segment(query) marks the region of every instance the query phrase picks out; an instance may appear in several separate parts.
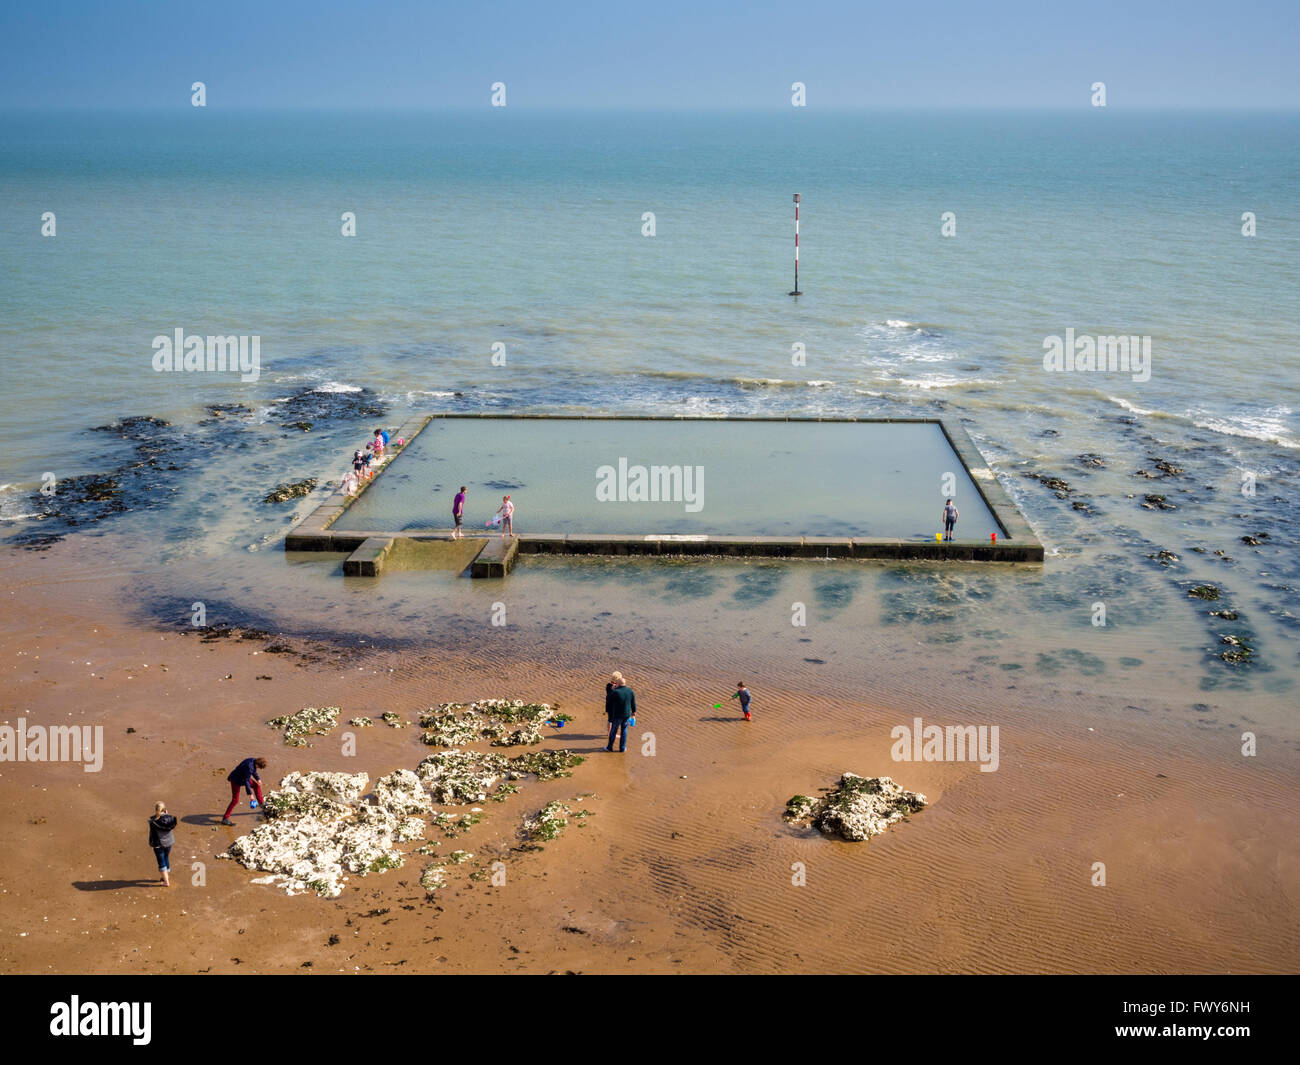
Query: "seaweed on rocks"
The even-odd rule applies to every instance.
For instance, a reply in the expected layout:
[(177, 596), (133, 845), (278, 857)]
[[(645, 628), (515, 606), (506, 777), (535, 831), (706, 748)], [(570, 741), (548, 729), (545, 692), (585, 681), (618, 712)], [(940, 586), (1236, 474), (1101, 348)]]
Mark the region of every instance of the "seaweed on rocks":
[(1185, 472), (1183, 467), (1177, 466), (1164, 459), (1151, 458), (1152, 464), (1159, 473), (1152, 473), (1146, 469), (1139, 469), (1134, 472), (1134, 476), (1151, 480), (1162, 479), (1166, 477), (1176, 477)]
[(1254, 656), (1254, 647), (1244, 639), (1235, 635), (1220, 634), (1220, 643), (1226, 645), (1228, 649), (1220, 652), (1218, 657), (1229, 664), (1243, 664), (1251, 661)]
[(1188, 596), (1208, 601), (1215, 601), (1219, 599), (1220, 595), (1220, 591), (1216, 586), (1205, 584), (1188, 588)]
[(417, 767), (416, 773), (432, 794), (435, 801), (442, 805), (462, 805), (485, 800), (493, 786), (506, 772), (506, 759), (499, 755), (456, 750), (449, 750), (434, 754), (422, 760)]
[(788, 801), (784, 817), (789, 822), (798, 824), (809, 823), (823, 834), (851, 841), (864, 841), (882, 833), (890, 826), (927, 805), (927, 798), (922, 794), (906, 791), (889, 777), (864, 777), (846, 771), (836, 786), (827, 790), (820, 800), (797, 794)]
[(417, 774), (411, 770), (401, 769), (392, 772), (376, 781), (374, 795), (379, 805), (384, 808), (405, 814), (429, 813), (432, 809), (432, 803)]
[(286, 745), (295, 747), (310, 746), (310, 742), (306, 737), (310, 735), (325, 736), (337, 725), (337, 719), (340, 712), (340, 707), (308, 707), (290, 715), (284, 715), (268, 720), (268, 726), (284, 729), (284, 741)]
[(530, 752), (507, 760), (507, 779), (517, 779), (525, 775), (535, 775), (539, 781), (545, 781), (572, 776), (571, 770), (582, 763), (586, 759), (565, 749)]
[(527, 703), (522, 700), (487, 699), (468, 703), (444, 703), (421, 714), (420, 726), (428, 731), (421, 735), (422, 741), (430, 746), (461, 747), (487, 738), (496, 747), (538, 744), (542, 741), (541, 727), (552, 720), (572, 720), (568, 715), (558, 714), (558, 704)]
[(252, 407), (238, 403), (230, 404), (208, 404), (207, 408), (211, 420), (219, 420), (231, 415), (247, 416), (253, 413)]
[(590, 812), (585, 810), (574, 810), (568, 803), (556, 800), (549, 803), (540, 810), (524, 819), (521, 828), (521, 833), (526, 843), (536, 849), (541, 843), (551, 841), (559, 837), (568, 826), (570, 818), (580, 820), (590, 816)]
[(424, 867), (419, 880), (420, 884), (424, 889), (428, 897), (432, 897), (441, 889), (446, 886), (446, 878), (439, 863), (430, 863)]
[(115, 435), (132, 447), (129, 457), (119, 459), (110, 469), (56, 480), (51, 487), (33, 491), (28, 501), (34, 522), (10, 536), (10, 543), (33, 549), (45, 549), (74, 531), (89, 528), (123, 514), (156, 508), (167, 502), (176, 490), (170, 475), (185, 468), (210, 448), (161, 419), (148, 416), (130, 416), (89, 431)]
[(1042, 485), (1052, 491), (1058, 499), (1066, 499), (1074, 490), (1068, 482), (1061, 478), (1050, 475), (1034, 472), (1025, 475), (1037, 479)]
[(281, 423), (284, 427), (309, 431), (316, 422), (334, 422), (380, 418), (386, 413), (385, 405), (378, 395), (368, 388), (363, 387), (354, 391), (324, 390), (317, 388), (305, 388), (272, 407), (269, 417)]
[(317, 487), (317, 478), (309, 477), (297, 482), (285, 482), (278, 485), (276, 489), (263, 498), (263, 503), (278, 503), (307, 496)]
[[(252, 882), (280, 884), (290, 895), (312, 890), (325, 897), (339, 896), (348, 873), (366, 875), (400, 867), (405, 859), (393, 849), (395, 841), (419, 837), (424, 824), (399, 808), (361, 803), (369, 780), (366, 773), (294, 773), (282, 779), (280, 790), (267, 797), (267, 819), (250, 833), (235, 840), (220, 857), (234, 860), (245, 867), (272, 874)], [(401, 799), (403, 790), (396, 786), (386, 794)]]
[(419, 777), (429, 788), (436, 802), (443, 805), (460, 805), (487, 800), (499, 781), (512, 781), (531, 775), (542, 781), (571, 776), (571, 770), (585, 760), (567, 750), (549, 750), (535, 751), (508, 759), (496, 753), (446, 749), (420, 761), (416, 771)]
[(1157, 509), (1162, 510), (1173, 510), (1177, 509), (1176, 505), (1169, 502), (1164, 494), (1150, 493), (1144, 496), (1144, 500), (1141, 506), (1145, 509), (1153, 510)]

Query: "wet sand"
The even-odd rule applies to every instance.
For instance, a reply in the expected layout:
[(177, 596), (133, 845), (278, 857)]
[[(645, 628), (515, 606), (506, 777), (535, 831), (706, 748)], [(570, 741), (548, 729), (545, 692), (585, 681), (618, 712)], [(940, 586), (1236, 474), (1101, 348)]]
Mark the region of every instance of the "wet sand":
[[(1017, 705), (1014, 692), (1003, 699), (1000, 769), (982, 774), (977, 765), (891, 761), (889, 729), (914, 717), (945, 724), (932, 706), (854, 697), (851, 689), (792, 677), (788, 690), (756, 689), (754, 722), (739, 720), (719, 649), (702, 643), (670, 662), (629, 648), (613, 656), (638, 693), (638, 725), (626, 756), (603, 753), (602, 685), (609, 656), (596, 646), (539, 648), (531, 661), (486, 639), (474, 653), (419, 653), (332, 647), (296, 640), (217, 639), (147, 627), (129, 616), (130, 576), (65, 543), (46, 553), (12, 552), (0, 586), (0, 659), (5, 723), (103, 725), (106, 745), (103, 771), (87, 774), (79, 764), (1, 764), (0, 972), (383, 972), (1289, 972), (1300, 958), (1300, 779), (1291, 747), (1262, 742), (1258, 757), (1241, 758), (1239, 737), (1154, 721)], [(340, 898), (289, 897), (215, 854), (260, 820), (243, 805), (234, 830), (215, 825), (229, 795), (225, 774), (243, 756), (265, 754), (270, 784), (293, 769), (382, 773), (414, 765), (429, 752), (413, 723), (422, 708), (481, 696), (558, 702), (578, 719), (546, 741), (589, 756), (570, 779), (525, 783), (506, 803), (484, 803), (484, 822), (439, 849), (473, 851), (474, 862), (446, 868), (448, 886), (429, 902), (417, 880), (426, 859), (413, 855), (404, 868), (349, 881)], [(868, 844), (834, 842), (780, 820), (787, 798), (833, 784), (843, 770), (890, 777), (930, 798), (930, 807)], [(287, 748), (265, 719), (320, 704), (377, 720), (357, 731), (357, 757), (340, 752), (345, 725), (306, 748)], [(519, 851), (519, 821), (551, 799), (576, 798), (593, 815), (538, 851)], [(158, 885), (144, 821), (160, 797), (179, 818), (171, 890)], [(469, 873), (492, 859), (505, 861), (506, 885), (470, 881)], [(378, 721), (383, 711), (397, 711), (411, 726), (394, 731)], [(1106, 887), (1093, 886), (1093, 862), (1105, 862)], [(792, 885), (792, 864), (804, 863), (807, 884)], [(654, 733), (655, 755), (640, 753), (645, 732)], [(567, 665), (591, 657), (590, 672)]]

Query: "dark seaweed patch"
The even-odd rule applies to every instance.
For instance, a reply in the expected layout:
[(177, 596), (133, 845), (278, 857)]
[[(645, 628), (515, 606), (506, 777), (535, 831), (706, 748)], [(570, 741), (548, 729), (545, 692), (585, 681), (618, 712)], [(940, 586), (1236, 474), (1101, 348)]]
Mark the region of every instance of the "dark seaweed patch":
[(284, 426), (306, 431), (311, 429), (316, 422), (332, 422), (379, 418), (387, 412), (385, 406), (376, 393), (366, 387), (354, 392), (325, 392), (310, 387), (291, 396), (282, 403), (275, 404), (268, 416)]

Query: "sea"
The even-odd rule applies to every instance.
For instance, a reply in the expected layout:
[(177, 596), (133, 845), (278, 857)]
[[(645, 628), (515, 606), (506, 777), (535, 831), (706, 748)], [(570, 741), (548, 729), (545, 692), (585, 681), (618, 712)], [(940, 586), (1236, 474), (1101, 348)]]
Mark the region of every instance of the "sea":
[[(920, 564), (528, 560), (505, 585), (525, 608), (515, 634), (522, 655), (599, 641), (603, 615), (636, 614), (643, 655), (720, 640), (717, 658), (772, 671), (822, 669), (868, 696), (951, 700), (953, 687), (1054, 710), (1067, 694), (1097, 696), (1088, 713), (1165, 714), (1178, 728), (1265, 732), (1296, 748), (1300, 578), (1294, 505), (1300, 480), (1300, 114), (1077, 109), (1070, 112), (543, 112), (487, 107), (475, 112), (11, 112), (0, 115), (0, 527), (10, 567), (62, 540), (95, 541), (114, 567), (139, 567), (133, 609), (152, 624), (185, 625), (196, 599), (209, 603), (208, 617), (345, 641), (356, 636), (466, 646), (465, 628), (503, 594), (445, 574), (399, 573), (368, 583), (342, 579), (339, 558), (285, 556), (282, 534), (334, 486), (372, 431), (423, 412), (942, 418), (969, 433), (1048, 551), (1043, 567)], [(158, 369), (159, 343), (180, 336), (256, 337), (256, 373)], [(276, 485), (317, 478), (310, 496), (267, 504)], [(795, 194), (799, 195), (799, 291), (794, 286)], [(790, 624), (796, 602), (810, 608), (804, 631)]]

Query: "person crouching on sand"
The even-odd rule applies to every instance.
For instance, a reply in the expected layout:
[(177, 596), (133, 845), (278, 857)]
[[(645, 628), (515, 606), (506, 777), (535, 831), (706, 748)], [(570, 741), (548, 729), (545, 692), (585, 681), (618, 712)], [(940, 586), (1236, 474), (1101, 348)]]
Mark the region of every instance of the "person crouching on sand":
[(502, 538), (507, 538), (513, 536), (513, 528), (512, 519), (515, 507), (509, 495), (503, 496), (503, 502), (497, 513), (501, 515)]
[(618, 751), (623, 754), (626, 750), (627, 731), (630, 723), (635, 718), (636, 706), (634, 692), (625, 682), (621, 672), (615, 671), (606, 687), (606, 712), (609, 723), (608, 741), (605, 751), (614, 751), (615, 738), (619, 740)]
[(154, 815), (149, 820), (149, 845), (154, 851), (163, 886), (170, 887), (169, 879), (170, 865), (169, 857), (174, 841), (173, 832), (178, 820), (168, 812), (164, 802), (160, 801), (156, 803)]
[(250, 757), (242, 761), (227, 777), (231, 785), (231, 799), (221, 821), (222, 825), (233, 825), (230, 815), (239, 803), (241, 788), (250, 787), (255, 791), (257, 803), (263, 805), (264, 801), (260, 785), (258, 770), (267, 766), (267, 760), (261, 757), (255, 758)]

